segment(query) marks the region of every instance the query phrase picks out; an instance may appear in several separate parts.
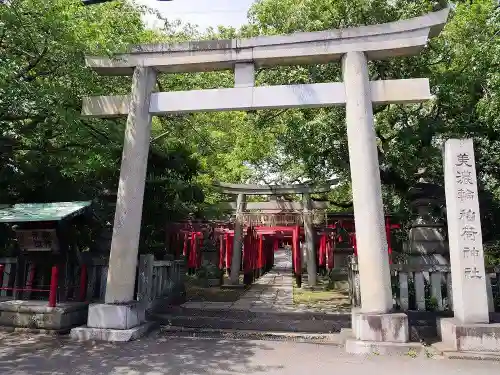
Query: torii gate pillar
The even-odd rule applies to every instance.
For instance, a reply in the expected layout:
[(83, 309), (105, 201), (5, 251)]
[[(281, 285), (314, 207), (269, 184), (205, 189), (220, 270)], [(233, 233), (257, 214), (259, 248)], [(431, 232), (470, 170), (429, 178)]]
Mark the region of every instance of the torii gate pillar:
[(151, 94), (156, 84), (156, 71), (149, 67), (136, 67), (133, 74), (130, 101), (130, 108), (126, 124), (113, 231), (110, 254), (105, 297), (105, 304), (91, 304), (89, 307), (87, 327), (74, 329), (70, 332), (72, 337), (82, 340), (128, 341), (144, 333), (152, 323), (146, 323), (145, 314), (145, 306), (134, 298), (143, 203), (151, 131), (152, 117), (149, 111)]
[(314, 243), (315, 245), (315, 233), (313, 224), (311, 199), (309, 193), (305, 193), (303, 196), (303, 203), (304, 207), (303, 216), (304, 228), (305, 240), (304, 245), (306, 248), (306, 262), (308, 278), (307, 281), (308, 286), (311, 287), (316, 286), (317, 282), (317, 276), (316, 253)]
[(346, 351), (357, 353), (363, 352), (370, 341), (380, 341), (405, 343), (409, 341), (408, 319), (405, 313), (390, 314), (392, 307), (392, 294), (385, 225), (377, 147), (373, 115), (367, 60), (364, 52), (348, 52), (343, 56), (342, 67), (346, 98), (346, 118), (353, 201), (358, 251), (358, 261), (361, 295), (361, 310), (352, 312), (352, 323), (354, 340), (346, 340)]
[(244, 237), (243, 228), (243, 219), (244, 207), (246, 200), (245, 194), (238, 194), (237, 201), (237, 205), (235, 223), (234, 229), (233, 248), (230, 275), (230, 283), (234, 286), (239, 284), (240, 269), (241, 265), (243, 245), (243, 235)]
[(352, 189), (357, 245), (361, 250), (358, 254), (358, 264), (360, 276), (361, 298), (362, 298), (361, 309), (362, 313), (386, 313), (392, 309), (392, 295), (385, 226), (376, 138), (374, 127), (373, 113), (368, 72), (367, 60), (364, 52), (349, 52), (344, 56), (342, 66), (346, 97), (346, 118)]

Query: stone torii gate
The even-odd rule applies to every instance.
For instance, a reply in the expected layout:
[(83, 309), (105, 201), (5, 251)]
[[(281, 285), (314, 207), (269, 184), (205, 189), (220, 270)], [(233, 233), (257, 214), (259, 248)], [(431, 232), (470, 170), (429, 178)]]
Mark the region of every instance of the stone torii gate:
[[(414, 18), (383, 24), (317, 32), (305, 32), (279, 36), (263, 36), (245, 39), (206, 41), (195, 41), (179, 44), (153, 44), (132, 46), (128, 52), (110, 57), (86, 57), (87, 66), (102, 75), (132, 75), (131, 95), (83, 98), (82, 116), (101, 117), (127, 116), (126, 126), (105, 299), (105, 304), (90, 306), (88, 324), (98, 337), (108, 338), (110, 329), (141, 331), (144, 315), (133, 301), (145, 180), (151, 129), (151, 119), (153, 115), (215, 111), (324, 107), (345, 105), (360, 278), (361, 311), (352, 315), (355, 339), (395, 342), (408, 341), (408, 330), (391, 328), (405, 326), (406, 314), (390, 314), (392, 307), (392, 296), (376, 140), (372, 107), (379, 104), (396, 103), (416, 103), (432, 99), (428, 79), (423, 78), (369, 81), (367, 61), (419, 54), (429, 39), (438, 35), (446, 23), (449, 8)], [(323, 64), (342, 60), (343, 82), (273, 86), (255, 86), (255, 69), (282, 65)], [(207, 71), (234, 70), (234, 88), (165, 92), (154, 92), (157, 74)], [(118, 317), (136, 317), (118, 322)]]
[(286, 194), (302, 194), (302, 204), (292, 204), (296, 202), (285, 202), (291, 207), (302, 208), (304, 221), (305, 241), (307, 260), (308, 284), (312, 286), (316, 285), (316, 257), (314, 245), (314, 232), (312, 216), (313, 203), (310, 197), (311, 194), (318, 193), (325, 193), (331, 190), (331, 186), (337, 182), (337, 180), (332, 180), (328, 183), (320, 186), (312, 186), (307, 184), (285, 185), (277, 185), (273, 186), (267, 185), (235, 184), (223, 183), (219, 183), (215, 185), (222, 193), (233, 195), (237, 195), (236, 210), (236, 216), (234, 232), (233, 249), (230, 279), (231, 285), (238, 285), (239, 281), (239, 274), (242, 254), (243, 224), (243, 220), (242, 215), (246, 208), (258, 209), (262, 208), (267, 210), (280, 207), (280, 203), (277, 202), (249, 203), (247, 208), (246, 200), (246, 196), (251, 195), (268, 195), (272, 198), (278, 196)]

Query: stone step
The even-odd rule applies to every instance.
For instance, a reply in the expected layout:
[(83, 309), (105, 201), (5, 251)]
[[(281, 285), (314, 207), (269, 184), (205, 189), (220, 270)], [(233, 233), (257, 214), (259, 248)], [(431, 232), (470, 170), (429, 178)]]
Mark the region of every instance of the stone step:
[(445, 352), (442, 354), (444, 358), (452, 359), (475, 360), (482, 360), (495, 361), (500, 362), (500, 352)]
[(165, 335), (169, 337), (178, 337), (198, 339), (198, 338), (215, 339), (236, 339), (255, 340), (278, 341), (287, 341), (309, 343), (324, 344), (338, 346), (343, 346), (349, 335), (344, 332), (331, 334), (321, 333), (291, 332), (283, 332), (244, 330), (219, 329), (205, 328), (195, 328), (172, 326), (160, 326), (159, 335)]
[(409, 342), (405, 343), (389, 342), (361, 341), (350, 338), (346, 338), (345, 345), (346, 351), (351, 354), (364, 355), (368, 356), (373, 355), (405, 356), (412, 358), (439, 358), (439, 354), (432, 347), (428, 347), (420, 343)]
[(201, 308), (187, 308), (180, 306), (168, 306), (156, 311), (154, 315), (170, 315), (181, 316), (204, 317), (222, 317), (236, 319), (261, 318), (264, 319), (274, 318), (295, 320), (310, 320), (337, 321), (342, 321), (350, 324), (351, 320), (351, 314), (347, 312), (330, 312), (326, 313), (318, 312), (301, 311), (299, 310), (293, 311), (261, 309), (257, 307), (248, 309), (210, 308), (210, 303), (206, 306)]
[(307, 319), (290, 319), (290, 317), (285, 317), (268, 314), (265, 316), (254, 317), (245, 316), (237, 317), (224, 315), (214, 316), (191, 316), (160, 314), (153, 314), (150, 318), (164, 325), (177, 326), (189, 328), (244, 330), (248, 330), (264, 332), (270, 331), (285, 332), (327, 333), (337, 333), (343, 328), (350, 328), (351, 321), (342, 318), (337, 320)]
[(442, 357), (450, 359), (478, 360), (483, 360), (496, 361), (500, 362), (500, 352), (466, 352), (456, 351), (448, 347), (442, 342), (437, 342), (432, 344), (432, 348), (442, 356)]

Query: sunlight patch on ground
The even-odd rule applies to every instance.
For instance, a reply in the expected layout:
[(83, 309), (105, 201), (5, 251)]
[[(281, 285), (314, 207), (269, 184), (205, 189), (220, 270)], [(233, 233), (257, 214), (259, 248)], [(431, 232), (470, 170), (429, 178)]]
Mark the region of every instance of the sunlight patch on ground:
[(332, 284), (327, 276), (320, 276), (317, 281), (317, 285), (313, 290), (306, 288), (298, 288), (294, 282), (293, 291), (293, 300), (294, 304), (303, 307), (311, 307), (329, 310), (333, 311), (342, 310), (342, 311), (350, 309), (351, 305), (349, 299), (349, 294), (347, 289), (341, 288), (335, 288), (333, 282)]

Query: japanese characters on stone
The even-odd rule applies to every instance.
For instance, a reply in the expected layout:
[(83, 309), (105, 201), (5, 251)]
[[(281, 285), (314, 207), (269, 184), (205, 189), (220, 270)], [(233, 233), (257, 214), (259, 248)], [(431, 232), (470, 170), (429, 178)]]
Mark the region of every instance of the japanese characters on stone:
[(459, 234), (461, 239), (461, 250), (464, 263), (464, 275), (466, 279), (482, 279), (484, 276), (481, 271), (482, 267), (477, 267), (477, 261), (481, 262), (483, 258), (483, 251), (482, 247), (479, 213), (475, 209), (478, 200), (477, 193), (477, 187), (473, 165), (474, 161), (474, 157), (472, 153), (466, 150), (460, 149), (455, 156), (455, 179), (457, 190), (458, 217), (457, 218), (460, 230)]

